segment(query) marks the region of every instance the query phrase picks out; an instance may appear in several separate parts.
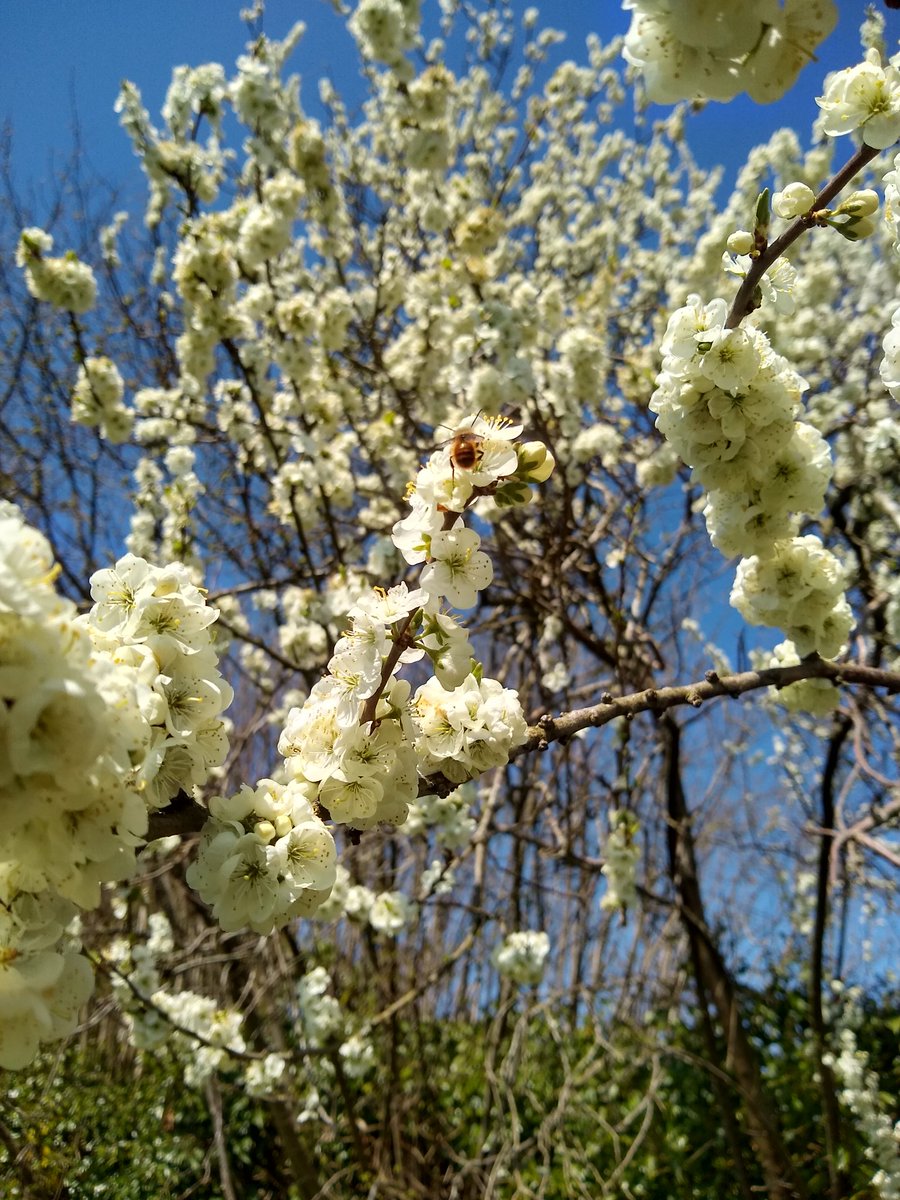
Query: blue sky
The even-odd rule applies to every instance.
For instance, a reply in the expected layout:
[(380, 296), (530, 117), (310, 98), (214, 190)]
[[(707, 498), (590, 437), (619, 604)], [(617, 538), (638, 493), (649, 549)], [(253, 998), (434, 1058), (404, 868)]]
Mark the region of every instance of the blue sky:
[[(139, 86), (153, 116), (158, 112), (174, 64), (220, 61), (229, 66), (242, 51), (248, 33), (238, 17), (243, 0), (130, 0), (0, 0), (0, 122), (9, 122), (13, 132), (13, 171), (18, 187), (34, 187), (37, 198), (72, 145), (73, 117), (77, 113), (89, 165), (115, 182), (123, 182), (137, 167), (112, 107), (122, 78), (129, 78)], [(722, 161), (733, 171), (751, 146), (781, 124), (794, 124), (804, 133), (811, 124), (824, 70), (849, 65), (858, 60), (858, 28), (866, 7), (865, 0), (839, 0), (840, 26), (822, 48), (820, 64), (809, 67), (787, 100), (765, 108), (750, 104), (711, 105), (693, 121), (691, 139), (698, 158), (706, 167)], [(328, 75), (345, 94), (355, 74), (355, 53), (329, 0), (267, 0), (265, 27), (272, 36), (281, 36), (297, 18), (306, 21), (309, 30), (295, 57), (294, 66), (304, 77), (304, 102), (314, 112), (315, 81)], [(548, 0), (539, 6), (543, 23), (565, 30), (569, 36), (558, 57), (581, 57), (585, 35), (593, 30), (605, 40), (627, 29), (628, 17), (615, 0)], [(890, 45), (900, 37), (900, 12), (886, 11)], [(423, 0), (426, 14), (437, 10), (436, 0)]]

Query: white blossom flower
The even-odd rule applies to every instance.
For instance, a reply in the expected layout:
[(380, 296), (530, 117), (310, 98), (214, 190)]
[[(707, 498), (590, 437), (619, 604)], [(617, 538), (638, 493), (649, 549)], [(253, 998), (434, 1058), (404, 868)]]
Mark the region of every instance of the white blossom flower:
[(758, 350), (751, 335), (745, 330), (739, 328), (719, 331), (711, 340), (708, 347), (700, 345), (699, 371), (716, 386), (726, 391), (735, 390), (751, 383), (760, 365)]
[(510, 933), (492, 951), (491, 959), (499, 973), (520, 984), (527, 985), (536, 985), (542, 979), (550, 946), (549, 936), (543, 931), (524, 930)]
[(633, 905), (637, 898), (635, 873), (640, 854), (637, 838), (640, 828), (639, 822), (633, 813), (624, 808), (610, 811), (609, 818), (609, 833), (604, 846), (604, 864), (601, 870), (607, 882), (607, 890), (601, 901), (601, 908), (614, 910), (627, 908)]
[(386, 590), (377, 588), (371, 593), (363, 596), (349, 612), (351, 618), (365, 616), (383, 625), (392, 625), (427, 602), (428, 594), (423, 588), (409, 589), (405, 583), (401, 583)]
[(275, 843), (276, 862), (281, 873), (299, 890), (308, 888), (318, 891), (329, 891), (335, 882), (337, 854), (333, 837), (320, 820), (313, 818), (293, 825), (289, 833)]
[(445, 597), (455, 608), (464, 609), (472, 607), (477, 602), (477, 593), (489, 585), (493, 577), (493, 568), (490, 558), (478, 549), (482, 541), (476, 532), (459, 526), (437, 533), (432, 537), (430, 549), (431, 560), (422, 572), (420, 585), (433, 597)]
[(88, 265), (80, 262), (72, 250), (62, 257), (50, 258), (46, 256), (53, 244), (53, 237), (38, 229), (29, 228), (21, 233), (16, 255), (16, 264), (24, 269), (26, 284), (30, 293), (36, 298), (77, 314), (83, 314), (92, 308), (96, 300), (97, 286), (93, 272)]
[(272, 1096), (277, 1090), (286, 1069), (286, 1062), (282, 1055), (275, 1053), (269, 1053), (264, 1058), (246, 1064), (244, 1075), (244, 1085), (249, 1095), (256, 1098), (266, 1098)]
[(394, 938), (415, 919), (419, 907), (401, 892), (392, 891), (379, 893), (375, 896), (368, 913), (369, 923), (375, 931)]
[(340, 1046), (338, 1051), (344, 1071), (348, 1078), (355, 1079), (361, 1079), (372, 1070), (376, 1062), (375, 1050), (369, 1038), (359, 1032), (348, 1037)]
[(859, 129), (864, 143), (876, 149), (885, 149), (900, 138), (900, 74), (894, 64), (883, 67), (877, 49), (867, 51), (865, 62), (834, 73), (827, 78), (824, 93), (817, 101), (823, 112), (823, 130), (831, 136), (837, 136)]

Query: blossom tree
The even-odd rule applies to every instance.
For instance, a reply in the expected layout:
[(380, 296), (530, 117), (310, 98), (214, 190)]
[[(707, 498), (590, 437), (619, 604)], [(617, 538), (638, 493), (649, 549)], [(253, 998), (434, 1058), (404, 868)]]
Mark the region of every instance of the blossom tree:
[[(727, 202), (692, 159), (684, 105), (650, 120), (648, 104), (783, 95), (837, 19), (833, 0), (731, 6), (715, 0), (624, 0), (632, 22), (626, 38), (557, 62), (558, 31), (540, 28), (537, 10), (441, 0), (440, 29), (414, 0), (361, 0), (346, 14), (369, 94), (357, 118), (325, 81), (316, 118), (288, 64), (302, 49), (302, 24), (277, 41), (257, 29), (231, 74), (220, 64), (176, 68), (158, 123), (128, 82), (116, 105), (150, 190), (142, 224), (110, 212), (71, 250), (68, 224), (44, 230), (5, 210), (20, 274), (3, 276), (2, 322), (8, 330), (0, 589), (0, 1066), (17, 1070), (76, 1028), (92, 990), (113, 1008), (116, 1035), (142, 1055), (169, 1055), (210, 1104), (222, 1194), (238, 1195), (222, 1114), (223, 1087), (267, 1105), (283, 1154), (280, 1182), (303, 1196), (329, 1195), (317, 1129), (349, 1148), (341, 1170), (371, 1196), (672, 1195), (656, 1158), (633, 1175), (664, 1107), (672, 1023), (691, 1029), (728, 1174), (744, 1197), (900, 1195), (890, 1122), (841, 988), (872, 982), (873, 931), (895, 911), (885, 872), (897, 866), (896, 693), (900, 691), (898, 166), (887, 151), (900, 139), (900, 67), (873, 12), (862, 26), (862, 61), (824, 79), (810, 149), (789, 129), (752, 150)], [(800, 1134), (785, 1112), (752, 1019), (752, 984), (765, 973), (800, 991), (811, 1116)], [(455, 1129), (434, 1095), (448, 1043), (475, 1029), (482, 1095), (472, 1131)], [(553, 1102), (535, 1103), (534, 1058), (559, 1085)], [(609, 1135), (601, 1149), (585, 1128), (601, 1110)], [(418, 1153), (423, 1130), (452, 1152)], [(414, 1054), (422, 1069), (414, 1086), (400, 1065)]]

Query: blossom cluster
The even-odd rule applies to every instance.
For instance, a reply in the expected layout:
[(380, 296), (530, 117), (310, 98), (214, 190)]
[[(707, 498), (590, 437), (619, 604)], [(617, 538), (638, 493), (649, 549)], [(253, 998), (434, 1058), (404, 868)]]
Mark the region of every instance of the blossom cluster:
[(815, 651), (830, 657), (838, 654), (854, 623), (844, 594), (845, 574), (838, 560), (815, 536), (798, 537), (800, 516), (820, 512), (832, 469), (829, 447), (815, 426), (795, 420), (806, 385), (758, 328), (726, 328), (727, 303), (719, 298), (705, 305), (696, 296), (670, 317), (662, 346), (663, 363), (649, 407), (657, 414), (657, 426), (692, 470), (692, 478), (708, 490), (704, 514), (712, 543), (726, 556), (742, 555), (730, 601), (750, 622), (784, 628), (802, 656)]
[(374, 1047), (364, 1028), (354, 1030), (346, 1012), (337, 999), (328, 992), (332, 982), (324, 967), (314, 967), (297, 982), (296, 993), (299, 1022), (308, 1050), (336, 1049), (343, 1070), (348, 1077), (354, 1079), (361, 1078), (371, 1070), (375, 1062)]
[(770, 553), (743, 559), (738, 567), (730, 601), (750, 623), (778, 627), (787, 633), (800, 657), (816, 652), (830, 659), (839, 654), (854, 624), (854, 618), (844, 594), (846, 575), (836, 556), (824, 548), (818, 536), (808, 535), (779, 541), (772, 546)]
[(144, 757), (147, 738), (140, 710), (136, 677), (120, 669), (111, 655), (96, 652), (88, 625), (77, 616), (74, 604), (56, 593), (52, 550), (43, 535), (27, 526), (18, 510), (4, 502), (0, 508), (0, 712), (0, 837), (5, 861), (17, 863), (26, 889), (51, 887), (86, 908), (97, 904), (99, 880), (123, 878), (133, 866), (134, 848), (147, 830), (147, 813), (132, 765)]
[(491, 960), (498, 973), (516, 983), (527, 985), (536, 985), (541, 981), (550, 947), (549, 937), (547, 932), (526, 930), (510, 932), (492, 951)]
[[(219, 136), (227, 88), (224, 71), (219, 64), (209, 63), (196, 68), (176, 67), (163, 107), (168, 136), (161, 135), (151, 123), (142, 107), (137, 89), (126, 80), (114, 107), (121, 115), (121, 122), (138, 151), (151, 188), (151, 195), (146, 222), (152, 227), (158, 223), (173, 187), (189, 188), (198, 199), (210, 202), (215, 199), (224, 173), (224, 164), (219, 144)], [(201, 113), (210, 125), (210, 132), (205, 144), (193, 135), (193, 128)]]
[(73, 392), (71, 412), (72, 420), (87, 427), (98, 426), (104, 438), (113, 443), (123, 443), (131, 433), (134, 415), (123, 403), (124, 386), (122, 378), (114, 363), (106, 356), (95, 357), (87, 357), (80, 367)]
[(394, 938), (414, 921), (418, 914), (418, 905), (400, 891), (388, 891), (377, 893), (362, 884), (353, 884), (346, 868), (338, 863), (334, 885), (328, 898), (321, 903), (312, 915), (318, 920), (333, 921), (342, 916), (360, 925), (368, 924), (374, 932), (384, 937)]
[(900, 1200), (900, 1121), (894, 1122), (883, 1106), (878, 1076), (869, 1067), (869, 1056), (858, 1048), (854, 1029), (855, 1003), (853, 993), (848, 991), (838, 1031), (838, 1051), (828, 1055), (827, 1060), (841, 1086), (840, 1099), (853, 1115), (866, 1147), (865, 1154), (876, 1168), (871, 1181), (875, 1194), (883, 1200)]
[(461, 783), (475, 775), (506, 763), (510, 749), (525, 742), (527, 729), (516, 692), (503, 687), (498, 681), (469, 674), (458, 687), (448, 691), (436, 677), (419, 687), (412, 701), (412, 711), (418, 734), (415, 744), (420, 770), (426, 775), (441, 773), (455, 783)]
[[(200, 892), (225, 930), (248, 926), (263, 933), (316, 910), (327, 899), (335, 881), (336, 850), (325, 820), (361, 831), (379, 824), (402, 825), (422, 787), (420, 778), (439, 773), (456, 784), (508, 761), (510, 750), (525, 741), (526, 725), (516, 693), (482, 674), (464, 627), (443, 605), (471, 608), (492, 577), (490, 558), (479, 549), (479, 534), (463, 525), (463, 512), (480, 495), (490, 495), (497, 504), (522, 504), (530, 498), (530, 483), (548, 478), (554, 458), (541, 443), (514, 444), (523, 427), (478, 415), (464, 424), (469, 459), (463, 466), (451, 446), (435, 451), (411, 487), (411, 514), (394, 524), (393, 542), (411, 565), (423, 565), (418, 589), (403, 583), (363, 595), (349, 610), (350, 628), (338, 639), (326, 673), (312, 688), (303, 705), (291, 708), (279, 741), (287, 784), (264, 779), (254, 790), (245, 786), (236, 796), (212, 800), (197, 859), (188, 872), (188, 881)], [(369, 921), (385, 933), (396, 933), (408, 920), (405, 897), (373, 900)], [(396, 677), (401, 666), (428, 660), (435, 671), (413, 694), (409, 681)]]
[(41, 1044), (67, 1036), (75, 1030), (78, 1012), (93, 991), (93, 973), (71, 925), (77, 909), (54, 890), (27, 884), (28, 875), (13, 864), (5, 861), (0, 864), (0, 1068), (20, 1069), (33, 1060)]
[(787, 0), (783, 6), (776, 0), (755, 0), (736, 6), (726, 0), (623, 0), (622, 8), (633, 13), (623, 50), (626, 59), (641, 70), (650, 100), (667, 104), (684, 99), (707, 98), (726, 102), (744, 90), (756, 101), (764, 104), (780, 97), (793, 85), (802, 67), (814, 57), (815, 48), (830, 34), (838, 19), (834, 0)]
[(635, 814), (625, 808), (609, 812), (609, 831), (604, 848), (605, 861), (601, 871), (607, 882), (607, 889), (601, 901), (601, 908), (610, 910), (625, 909), (633, 905), (637, 899), (636, 882), (636, 867), (641, 853), (637, 841), (640, 826)]
[[(213, 1073), (239, 1071), (238, 1078), (249, 1094), (260, 1098), (273, 1094), (288, 1066), (283, 1056), (272, 1053), (259, 1058), (250, 1058), (241, 1028), (242, 1018), (236, 1009), (223, 1008), (210, 998), (187, 990), (172, 992), (164, 985), (160, 961), (175, 949), (171, 924), (162, 912), (150, 912), (148, 916), (146, 934), (115, 937), (103, 950), (115, 998), (125, 1019), (132, 1045), (139, 1050), (154, 1051), (164, 1043), (170, 1046), (182, 1063), (185, 1081), (190, 1087), (199, 1088)], [(120, 920), (126, 916), (128, 905), (120, 896), (113, 900), (113, 911)]]
[(133, 691), (108, 660), (94, 658), (89, 634), (76, 617), (74, 605), (56, 592), (52, 550), (44, 537), (26, 524), (16, 507), (0, 501), (0, 840), (4, 855), (0, 867), (0, 1063), (19, 1068), (32, 1059), (40, 1042), (66, 1035), (74, 1026), (75, 1012), (92, 991), (92, 972), (69, 928), (78, 904), (88, 908), (98, 902), (99, 880), (121, 878), (133, 863), (134, 848), (147, 828), (147, 811), (129, 780), (132, 753), (140, 754), (140, 720)]
[[(53, 237), (39, 228), (27, 228), (21, 232), (16, 258), (17, 264), (24, 269), (27, 289), (36, 298), (76, 314), (82, 314), (94, 306), (97, 289), (93, 271), (71, 252), (60, 258), (47, 257), (53, 245)], [(113, 443), (125, 442), (132, 432), (133, 414), (123, 403), (124, 384), (116, 365), (107, 356), (85, 356), (79, 367), (71, 399), (71, 419), (77, 423), (89, 427), (98, 427), (103, 437)]]
[[(329, 665), (329, 674), (314, 686), (303, 706), (291, 710), (278, 744), (290, 777), (309, 786), (316, 801), (336, 823), (367, 829), (378, 822), (401, 824), (405, 820), (408, 801), (417, 794), (416, 761), (408, 708), (410, 687), (407, 681), (390, 677), (400, 663), (421, 658), (424, 652), (400, 640), (426, 598), (425, 593), (400, 584), (381, 594), (373, 593), (351, 611), (352, 628), (337, 644)], [(373, 713), (365, 723), (359, 721), (366, 703)], [(384, 680), (385, 662), (390, 662)]]
[(223, 764), (229, 744), (222, 715), (233, 699), (233, 690), (218, 669), (218, 657), (210, 632), (218, 613), (192, 581), (188, 568), (178, 562), (159, 568), (132, 554), (126, 554), (111, 568), (100, 570), (91, 577), (91, 595), (95, 603), (84, 619), (96, 653), (108, 656), (134, 687), (143, 723), (141, 732), (142, 756), (134, 777), (149, 810), (165, 807), (179, 791), (190, 793)]
[[(152, 912), (148, 916), (146, 936), (142, 938), (121, 936), (113, 938), (103, 949), (102, 956), (109, 967), (113, 993), (124, 1016), (132, 1045), (139, 1049), (154, 1049), (167, 1040), (173, 1026), (153, 999), (163, 986), (158, 961), (173, 950), (174, 944), (170, 922), (163, 912)], [(119, 897), (113, 901), (113, 912), (120, 920), (126, 916), (127, 906)]]
[(136, 850), (148, 830), (148, 810), (165, 806), (177, 791), (204, 782), (211, 768), (222, 762), (227, 745), (219, 714), (232, 696), (217, 670), (207, 628), (216, 615), (189, 581), (184, 567), (158, 568), (132, 557), (91, 577), (94, 608), (79, 618), (72, 602), (57, 594), (52, 550), (43, 535), (28, 526), (15, 506), (2, 502), (0, 510), (0, 826), (5, 916), (0, 946), (1, 988), (8, 992), (0, 1040), (34, 1047), (34, 1040), (59, 1036), (71, 1026), (74, 1011), (90, 991), (91, 970), (65, 929), (77, 906), (96, 907), (102, 882), (126, 878), (134, 870)]
[(47, 257), (53, 246), (53, 237), (39, 228), (27, 228), (21, 233), (16, 255), (16, 265), (24, 269), (26, 284), (30, 293), (36, 298), (73, 313), (81, 314), (92, 308), (96, 299), (96, 282), (91, 268), (80, 261), (71, 250), (61, 257)]
[(200, 1088), (212, 1075), (233, 1064), (236, 1057), (246, 1053), (247, 1045), (241, 1029), (243, 1018), (235, 1008), (222, 1008), (215, 999), (186, 990), (173, 993), (162, 989), (153, 993), (152, 1002), (172, 1026), (172, 1041), (184, 1059), (184, 1079), (189, 1087)]
[(364, 55), (368, 58), (391, 67), (401, 79), (411, 77), (411, 68), (404, 55), (414, 44), (418, 33), (421, 0), (360, 0), (349, 22), (349, 28), (356, 38)]
[(466, 787), (459, 787), (446, 797), (424, 796), (410, 803), (408, 816), (403, 830), (410, 837), (430, 830), (434, 832), (437, 845), (450, 850), (458, 850), (469, 844), (476, 827), (476, 822), (470, 811), (471, 798)]
[(212, 907), (213, 915), (226, 932), (246, 927), (265, 934), (298, 916), (310, 914), (329, 895), (335, 880), (336, 850), (333, 837), (311, 805), (316, 788), (295, 780), (283, 785), (265, 778), (254, 788), (245, 785), (232, 798), (215, 797), (209, 803), (210, 818), (205, 823), (195, 860), (188, 869), (187, 880)]
[(717, 298), (704, 306), (696, 295), (670, 317), (662, 346), (662, 365), (650, 406), (657, 415), (657, 426), (692, 470), (692, 479), (708, 490), (705, 516), (713, 544), (728, 556), (756, 553), (777, 539), (791, 536), (798, 526), (794, 514), (819, 512), (832, 471), (828, 445), (814, 427), (794, 420), (805, 384), (759, 329), (726, 329), (727, 302)]

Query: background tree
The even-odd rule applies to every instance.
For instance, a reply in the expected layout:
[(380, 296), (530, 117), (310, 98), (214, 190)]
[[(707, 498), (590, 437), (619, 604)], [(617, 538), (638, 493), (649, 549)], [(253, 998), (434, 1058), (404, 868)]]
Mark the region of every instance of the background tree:
[[(841, 184), (895, 186), (865, 135), (850, 172), (821, 135), (810, 150), (786, 129), (752, 152), (723, 211), (688, 149), (684, 108), (654, 123), (625, 77), (618, 46), (591, 42), (579, 61), (544, 67), (554, 35), (504, 9), (443, 5), (445, 25), (465, 32), (460, 64), (421, 37), (416, 4), (365, 0), (350, 17), (370, 95), (358, 117), (324, 84), (327, 122), (310, 118), (285, 67), (300, 36), (253, 37), (231, 76), (216, 65), (177, 69), (157, 127), (128, 83), (118, 105), (151, 189), (142, 230), (71, 175), (47, 231), (36, 230), (9, 189), (1, 218), (24, 271), (3, 268), (3, 488), (51, 544), (61, 592), (90, 614), (95, 656), (121, 660), (172, 632), (160, 622), (116, 650), (106, 646), (117, 588), (126, 577), (158, 618), (175, 588), (233, 686), (226, 758), (217, 725), (230, 692), (199, 635), (156, 664), (147, 744), (129, 750), (146, 829), (128, 807), (112, 824), (152, 838), (130, 879), (104, 891), (82, 932), (99, 984), (85, 1031), (129, 1089), (138, 1076), (165, 1134), (169, 1180), (149, 1161), (159, 1133), (145, 1129), (128, 1185), (232, 1195), (514, 1196), (891, 1195), (889, 1110), (867, 1070), (890, 1086), (890, 867), (896, 866), (897, 418), (878, 363), (898, 280), (893, 228), (836, 199)], [(334, 645), (376, 605), (371, 588), (424, 582), (460, 510), (493, 567), (455, 599), (482, 675), (518, 693), (528, 725), (505, 768), (482, 774), (459, 751), (440, 764), (420, 748), (418, 798), (378, 810), (396, 829), (310, 802), (335, 832), (342, 863), (333, 890), (306, 886), (309, 917), (267, 934), (208, 911), (223, 865), (212, 848), (228, 817), (258, 828), (313, 739), (296, 714), (323, 678), (337, 679)], [(732, 574), (722, 552), (788, 568), (771, 546), (817, 535), (837, 565), (826, 611), (813, 587), (781, 597), (773, 620), (798, 643), (747, 653), (748, 631), (723, 605)], [(11, 1177), (24, 1196), (99, 1185), (106, 1155), (41, 1145), (35, 1074), (3, 1123)], [(766, 356), (766, 396), (789, 394), (790, 406), (750, 456), (750, 389), (731, 370), (736, 350)], [(396, 655), (414, 634), (430, 654), (405, 668), (414, 688), (455, 656), (460, 626), (431, 627), (416, 605), (411, 626), (388, 622)], [(208, 722), (185, 733), (170, 684), (193, 660), (206, 663)], [(503, 415), (553, 453), (488, 470)], [(419, 526), (406, 487), (430, 454), (445, 526)], [(730, 402), (716, 434), (670, 407), (715, 388)], [(17, 743), (10, 733), (4, 825), (19, 837)], [(818, 637), (847, 586), (853, 619), (830, 651)], [(155, 568), (94, 579), (125, 547)], [(30, 890), (9, 868), (3, 902), (13, 925)], [(276, 781), (245, 815), (233, 797), (259, 779)], [(9, 655), (4, 714), (13, 729), (19, 662)], [(778, 503), (758, 480), (773, 462), (788, 481)], [(471, 468), (451, 448), (458, 429), (474, 428)], [(782, 62), (758, 59), (751, 89), (781, 76)], [(69, 1052), (65, 1077), (91, 1082), (83, 1056)], [(394, 724), (367, 694), (360, 719)], [(757, 620), (748, 573), (734, 595)], [(279, 1146), (262, 1152), (246, 1135), (254, 1124)], [(9, 1004), (5, 1045), (14, 1044), (19, 1012)], [(463, 578), (480, 550), (461, 542)], [(88, 908), (80, 878), (62, 894)], [(882, 69), (893, 114), (896, 68)], [(863, 40), (876, 48), (881, 25), (871, 17)], [(427, 530), (422, 566), (408, 547)]]

